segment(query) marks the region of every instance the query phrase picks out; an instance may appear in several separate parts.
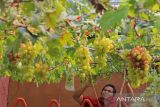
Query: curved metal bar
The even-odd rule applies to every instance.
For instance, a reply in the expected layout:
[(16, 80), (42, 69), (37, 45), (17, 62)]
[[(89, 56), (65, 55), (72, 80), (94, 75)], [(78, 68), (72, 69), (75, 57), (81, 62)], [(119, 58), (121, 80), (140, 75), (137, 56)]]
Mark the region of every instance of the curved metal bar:
[(88, 103), (90, 107), (94, 107), (93, 106), (90, 100), (88, 99), (84, 99), (84, 100), (81, 105), (81, 107), (85, 107), (85, 104)]
[(59, 102), (55, 99), (51, 99), (49, 103), (48, 107), (51, 107), (52, 104), (55, 104), (57, 106), (55, 107), (60, 107), (60, 106)]
[(26, 101), (25, 102), (24, 98), (17, 98), (15, 105), (12, 107), (17, 107), (17, 105), (21, 102), (23, 106), (24, 107), (28, 107)]

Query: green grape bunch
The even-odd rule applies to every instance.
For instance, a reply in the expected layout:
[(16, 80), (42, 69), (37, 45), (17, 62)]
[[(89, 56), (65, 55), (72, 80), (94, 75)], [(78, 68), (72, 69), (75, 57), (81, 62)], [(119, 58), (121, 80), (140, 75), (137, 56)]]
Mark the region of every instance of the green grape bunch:
[(17, 75), (21, 75), (21, 80), (31, 82), (33, 80), (34, 76), (34, 64), (33, 66), (36, 57), (37, 55), (35, 46), (33, 45), (31, 41), (25, 41), (27, 42), (20, 43), (19, 51), (16, 53), (10, 52), (8, 55), (9, 60), (13, 63), (15, 64), (15, 68), (14, 70), (16, 71)]
[(26, 41), (28, 42), (22, 43), (20, 45), (19, 53), (22, 58), (22, 63), (27, 64), (31, 62), (34, 62), (34, 60), (36, 56), (36, 46), (35, 48), (31, 41)]
[(149, 51), (146, 50), (146, 48), (139, 46), (137, 46), (131, 50), (127, 55), (127, 59), (129, 60), (128, 71), (128, 78), (131, 83), (131, 85), (135, 88), (139, 87), (140, 85), (145, 83), (148, 82), (148, 77), (150, 64), (152, 59), (151, 54), (150, 56)]
[(35, 63), (35, 75), (40, 77), (42, 80), (46, 80), (47, 76), (48, 78), (49, 70), (49, 65), (41, 61), (37, 61), (39, 62)]
[(19, 73), (23, 74), (22, 75), (22, 80), (29, 82), (33, 82), (32, 81), (34, 77), (34, 67), (31, 65), (23, 65), (21, 68)]
[(94, 43), (95, 51), (95, 63), (97, 63), (98, 67), (102, 67), (106, 66), (107, 58), (107, 53), (111, 52), (114, 48), (114, 46), (113, 41), (108, 38), (102, 37), (104, 38), (99, 38), (95, 39)]
[(76, 62), (82, 72), (83, 73), (88, 74), (93, 73), (92, 69), (90, 65), (91, 61), (92, 63), (92, 58), (90, 52), (88, 48), (84, 46), (80, 46), (76, 51)]

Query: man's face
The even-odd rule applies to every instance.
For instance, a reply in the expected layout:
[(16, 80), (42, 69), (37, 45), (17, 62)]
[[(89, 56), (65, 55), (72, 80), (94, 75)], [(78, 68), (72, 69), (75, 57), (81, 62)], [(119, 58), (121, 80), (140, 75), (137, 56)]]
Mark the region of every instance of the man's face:
[(102, 93), (102, 97), (105, 99), (107, 99), (109, 97), (113, 96), (113, 88), (109, 86), (107, 86), (103, 89)]

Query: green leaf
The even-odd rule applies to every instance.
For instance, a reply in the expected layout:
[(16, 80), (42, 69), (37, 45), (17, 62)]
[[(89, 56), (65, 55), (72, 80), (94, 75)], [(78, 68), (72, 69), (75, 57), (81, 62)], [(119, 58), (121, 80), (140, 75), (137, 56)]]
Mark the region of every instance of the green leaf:
[(143, 12), (139, 14), (140, 16), (143, 20), (147, 20), (148, 21), (149, 20), (149, 16), (145, 13)]
[(132, 49), (134, 47), (128, 43), (126, 44), (124, 44), (124, 48), (127, 49)]
[(60, 16), (64, 9), (63, 5), (58, 2), (57, 4), (56, 2), (56, 8), (57, 9), (53, 10), (46, 11), (46, 17), (45, 15), (46, 22), (48, 26), (49, 27), (50, 27), (54, 28), (56, 25), (56, 24), (59, 20)]
[(22, 11), (23, 9), (24, 14), (31, 14), (29, 13), (35, 10), (35, 6), (34, 2), (26, 2), (28, 3), (24, 3), (21, 5)]
[(16, 52), (19, 50), (20, 43), (22, 42), (22, 37), (23, 36), (19, 35), (16, 40), (15, 40), (13, 44), (14, 44), (13, 47), (13, 51)]
[(6, 48), (6, 53), (11, 52), (9, 51), (13, 50), (13, 42), (17, 39), (15, 37), (11, 36), (9, 36), (6, 40), (7, 50)]
[(111, 61), (110, 62), (111, 66), (109, 67), (112, 67), (114, 73), (115, 72), (121, 72), (123, 70), (124, 64), (123, 66), (123, 61), (119, 55), (117, 54), (110, 54)]
[(154, 11), (155, 12), (160, 10), (160, 8), (159, 4), (155, 4), (154, 6), (153, 4), (152, 11)]
[(53, 27), (51, 28), (55, 27), (55, 26), (58, 21), (58, 19), (56, 11), (52, 11), (54, 12), (46, 12), (46, 16), (45, 19), (46, 17), (46, 22), (48, 26), (49, 27)]
[(76, 50), (74, 47), (68, 47), (70, 48), (66, 48), (66, 51), (67, 55), (72, 56), (73, 57)]
[(160, 55), (160, 49), (155, 49), (153, 52), (154, 55), (156, 56)]
[(30, 22), (31, 26), (36, 27), (40, 25), (41, 21), (41, 20), (43, 16), (42, 16), (39, 14), (34, 14), (31, 18)]
[(56, 12), (60, 14), (59, 15), (63, 12), (64, 8), (62, 4), (58, 3), (57, 4)]
[(110, 28), (113, 27), (114, 27), (121, 22), (121, 20), (127, 16), (129, 9), (129, 7), (128, 6), (124, 6), (120, 8), (116, 11), (106, 11), (102, 17), (99, 22), (101, 27), (102, 27), (102, 30), (105, 31)]
[(146, 8), (151, 7), (158, 2), (157, 1), (157, 0), (145, 0), (144, 7)]
[(155, 23), (155, 27), (158, 29), (160, 29), (160, 17), (157, 17)]
[(0, 0), (0, 13), (1, 11), (4, 12), (5, 8), (5, 1), (4, 0)]
[(7, 24), (3, 23), (4, 22), (0, 22), (0, 31), (4, 31), (7, 27)]
[(57, 60), (61, 60), (63, 53), (64, 49), (63, 48), (60, 44), (59, 39), (55, 39), (47, 41), (47, 43), (46, 43), (48, 47), (48, 52), (51, 57)]

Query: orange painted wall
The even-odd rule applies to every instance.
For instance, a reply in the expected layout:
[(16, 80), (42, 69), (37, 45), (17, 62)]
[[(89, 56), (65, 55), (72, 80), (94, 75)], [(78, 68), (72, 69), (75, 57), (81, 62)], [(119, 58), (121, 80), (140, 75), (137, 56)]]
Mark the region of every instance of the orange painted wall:
[[(57, 99), (60, 98), (60, 101), (61, 107), (79, 107), (79, 105), (72, 99), (73, 92), (72, 92), (65, 90), (65, 80), (63, 80), (58, 84), (44, 84), (38, 87), (34, 86), (36, 85), (32, 83), (25, 83), (21, 84), (10, 79), (9, 87), (8, 100), (8, 107), (13, 107), (14, 101), (15, 103), (16, 98), (20, 97), (24, 97), (28, 105), (28, 107), (47, 107), (50, 99), (55, 98)], [(110, 83), (116, 86), (118, 93), (122, 84), (122, 75), (118, 73), (119, 74), (114, 74), (109, 80), (103, 79), (98, 79), (98, 83), (95, 86), (98, 95), (100, 95), (101, 90), (104, 85), (108, 83)], [(95, 97), (95, 95), (92, 88), (88, 88), (85, 92), (84, 94), (90, 96)], [(147, 85), (143, 85), (143, 86), (133, 91), (136, 93), (138, 93), (143, 92), (143, 91)], [(80, 88), (80, 82), (78, 78), (75, 78), (75, 87), (76, 89)], [(125, 94), (125, 90), (124, 88), (124, 92)], [(17, 107), (21, 107), (23, 106), (19, 106)], [(55, 107), (54, 105), (53, 107)]]

